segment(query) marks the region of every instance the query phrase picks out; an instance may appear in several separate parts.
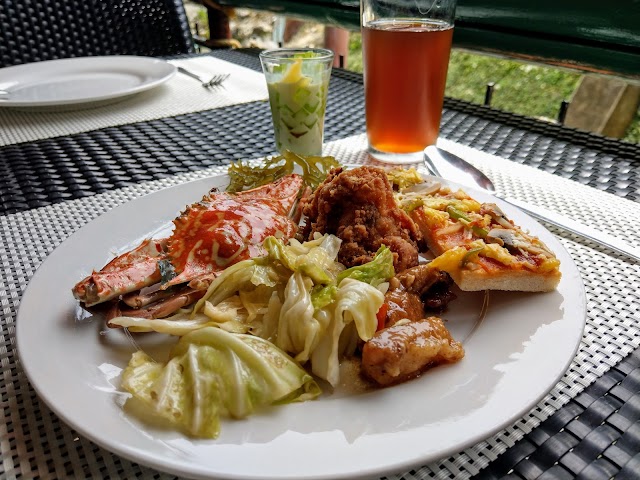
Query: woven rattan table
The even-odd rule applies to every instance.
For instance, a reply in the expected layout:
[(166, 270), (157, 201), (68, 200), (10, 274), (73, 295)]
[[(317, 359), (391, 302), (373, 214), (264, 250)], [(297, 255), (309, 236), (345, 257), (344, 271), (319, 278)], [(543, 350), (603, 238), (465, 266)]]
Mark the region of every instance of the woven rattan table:
[[(15, 142), (0, 147), (0, 273), (1, 332), (0, 355), (2, 370), (0, 393), (5, 418), (0, 427), (0, 478), (172, 478), (115, 456), (77, 435), (41, 403), (22, 371), (16, 352), (15, 321), (21, 295), (38, 265), (66, 237), (99, 214), (129, 198), (175, 183), (174, 178), (196, 178), (200, 173), (241, 158), (252, 159), (273, 153), (271, 119), (265, 102), (252, 102), (32, 141)], [(588, 327), (578, 359), (563, 385), (558, 386), (536, 410), (504, 432), (454, 457), (408, 472), (398, 472), (397, 478), (468, 478), (569, 479), (640, 478), (640, 312), (640, 265), (557, 230), (551, 230), (561, 237), (581, 268), (587, 291), (589, 315)], [(451, 141), (544, 172), (594, 188), (594, 195), (607, 191), (624, 202), (623, 219), (640, 218), (640, 149), (640, 147), (463, 102), (447, 99), (440, 136)], [(332, 75), (325, 140), (329, 142), (364, 133), (362, 76), (338, 69)], [(214, 52), (213, 56), (255, 70), (260, 68), (255, 50)], [(616, 227), (633, 245), (640, 246), (639, 228)], [(617, 211), (613, 195), (606, 206)]]

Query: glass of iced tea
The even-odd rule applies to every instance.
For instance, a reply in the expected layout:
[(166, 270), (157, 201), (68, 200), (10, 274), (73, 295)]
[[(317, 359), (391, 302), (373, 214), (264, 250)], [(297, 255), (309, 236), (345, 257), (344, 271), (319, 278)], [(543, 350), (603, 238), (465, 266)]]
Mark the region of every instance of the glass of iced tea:
[(452, 38), (456, 0), (361, 0), (361, 17), (364, 69), (366, 123), (370, 153), (378, 160), (390, 163), (410, 163), (422, 161), (423, 150), (436, 142), (439, 131)]

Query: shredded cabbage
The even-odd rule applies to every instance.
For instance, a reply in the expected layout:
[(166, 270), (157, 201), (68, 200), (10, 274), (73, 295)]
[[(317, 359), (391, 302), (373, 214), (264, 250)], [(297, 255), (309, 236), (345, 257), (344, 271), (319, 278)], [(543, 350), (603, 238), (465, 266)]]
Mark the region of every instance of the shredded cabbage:
[(287, 246), (283, 241), (272, 237), (267, 238), (264, 243), (269, 259), (280, 263), (292, 272), (301, 272), (311, 278), (315, 284), (324, 284), (332, 282), (336, 276), (343, 268), (336, 260), (341, 243), (340, 239), (333, 235), (323, 235), (311, 241), (301, 243), (294, 239), (290, 240)]
[(114, 318), (110, 321), (110, 325), (115, 325), (127, 328), (133, 332), (155, 332), (167, 334), (175, 336), (182, 336), (192, 331), (211, 326), (220, 328), (232, 333), (247, 333), (249, 329), (246, 324), (236, 319), (221, 321), (217, 313), (220, 310), (215, 307), (208, 309), (205, 306), (205, 312), (194, 317), (184, 314), (178, 314), (168, 318), (162, 319), (152, 319), (122, 316)]
[(276, 345), (284, 350), (293, 354), (296, 361), (303, 363), (309, 360), (311, 352), (315, 349), (327, 325), (315, 318), (315, 310), (311, 300), (310, 290), (313, 284), (310, 278), (303, 276), (300, 272), (296, 272), (289, 279), (285, 292), (285, 300), (280, 312)]
[(351, 322), (355, 323), (357, 335), (364, 341), (371, 339), (375, 333), (377, 326), (376, 314), (384, 302), (384, 295), (376, 288), (366, 283), (346, 277), (338, 286), (336, 294), (336, 301), (325, 308), (333, 310), (332, 314), (327, 315), (331, 320), (327, 332), (321, 339), (311, 358), (312, 372), (319, 377), (325, 379), (333, 386), (337, 385), (339, 378), (340, 344), (353, 344), (353, 339), (341, 339), (342, 332), (353, 334), (353, 329), (345, 329)]

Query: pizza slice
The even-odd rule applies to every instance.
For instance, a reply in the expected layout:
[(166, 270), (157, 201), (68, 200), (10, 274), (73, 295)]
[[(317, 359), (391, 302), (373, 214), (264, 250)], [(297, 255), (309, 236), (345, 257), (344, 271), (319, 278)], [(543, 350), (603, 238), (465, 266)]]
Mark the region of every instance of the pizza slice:
[(435, 184), (427, 190), (414, 187), (401, 191), (398, 195), (398, 200), (402, 208), (407, 211), (419, 228), (429, 249), (437, 256), (438, 267), (448, 273), (462, 290), (471, 291), (486, 290), (535, 291), (550, 291), (556, 288), (561, 278), (559, 267), (560, 262), (541, 240), (527, 233), (506, 216), (495, 203), (479, 203), (462, 190), (452, 191), (449, 187)]

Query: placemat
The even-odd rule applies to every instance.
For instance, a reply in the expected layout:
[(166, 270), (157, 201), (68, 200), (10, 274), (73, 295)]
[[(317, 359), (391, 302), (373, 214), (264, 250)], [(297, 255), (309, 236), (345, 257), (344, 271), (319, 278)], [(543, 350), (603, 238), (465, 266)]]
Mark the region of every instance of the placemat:
[(196, 80), (180, 73), (161, 86), (139, 94), (118, 99), (106, 104), (84, 104), (76, 108), (64, 107), (49, 107), (45, 110), (34, 109), (0, 108), (0, 146), (86, 132), (108, 127), (145, 121), (254, 101), (267, 100), (268, 96), (264, 77), (260, 72), (223, 60), (208, 56), (170, 61), (177, 66), (181, 66), (205, 78), (209, 78), (218, 73), (229, 73), (231, 77), (219, 87), (206, 89)]
[[(219, 167), (194, 172), (15, 214), (0, 217), (0, 302), (2, 306), (0, 355), (4, 382), (0, 387), (1, 400), (4, 407), (4, 418), (0, 426), (0, 446), (4, 476), (58, 478), (74, 476), (99, 477), (173, 478), (117, 457), (82, 438), (64, 424), (39, 401), (21, 369), (15, 350), (15, 317), (22, 292), (39, 264), (66, 237), (98, 215), (121, 203), (162, 188), (224, 171)], [(640, 344), (640, 266), (571, 236), (560, 236), (564, 233), (553, 229), (573, 257), (582, 273), (588, 299), (588, 320), (580, 350), (566, 375), (534, 409), (513, 425), (484, 441), (458, 454), (415, 470), (389, 477), (394, 479), (449, 478), (467, 478), (475, 474), (609, 369)], [(640, 235), (633, 223), (637, 204), (586, 186), (451, 143), (443, 145), (471, 160), (488, 173), (505, 194), (552, 209), (562, 205), (562, 211), (594, 227), (599, 226), (603, 210), (614, 217), (610, 222), (618, 224), (615, 231), (638, 246)], [(326, 152), (350, 163), (368, 162), (363, 135), (327, 144)]]

